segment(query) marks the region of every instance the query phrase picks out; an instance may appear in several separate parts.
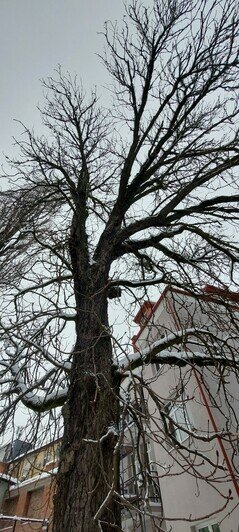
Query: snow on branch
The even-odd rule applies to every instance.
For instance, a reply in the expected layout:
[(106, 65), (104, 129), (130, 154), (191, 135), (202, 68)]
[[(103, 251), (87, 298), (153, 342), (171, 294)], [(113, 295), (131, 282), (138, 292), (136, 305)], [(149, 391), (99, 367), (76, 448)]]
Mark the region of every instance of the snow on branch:
[(121, 279), (123, 278), (115, 279), (111, 280), (110, 285), (111, 286), (121, 286), (135, 288), (139, 287), (143, 287), (153, 285), (157, 285), (163, 282), (165, 282), (167, 276), (163, 275), (160, 277), (154, 277), (150, 279), (137, 280)]
[(55, 372), (54, 370), (51, 370), (35, 383), (30, 389), (26, 385), (21, 375), (20, 371), (16, 372), (13, 370), (17, 368), (12, 367), (12, 373), (15, 374), (15, 378), (17, 382), (17, 389), (21, 397), (22, 403), (29, 408), (33, 409), (32, 410), (41, 412), (63, 405), (66, 399), (68, 388), (66, 387), (58, 389), (54, 389), (54, 391), (50, 392), (45, 389), (42, 395), (36, 393), (47, 380), (54, 376)]
[(107, 431), (102, 437), (97, 440), (89, 439), (83, 439), (84, 442), (94, 444), (100, 444), (111, 436), (116, 437), (118, 437), (118, 430), (116, 426), (112, 425), (110, 425), (107, 430)]
[[(223, 366), (232, 367), (239, 366), (239, 357), (231, 354), (224, 355), (215, 349), (213, 352), (197, 351), (193, 351), (185, 349), (177, 350), (173, 350), (172, 348), (180, 344), (185, 344), (185, 341), (189, 342), (196, 338), (202, 337), (211, 338), (209, 337), (215, 338), (215, 334), (211, 333), (205, 329), (190, 328), (190, 329), (183, 330), (166, 335), (149, 346), (143, 349), (140, 349), (126, 356), (118, 361), (119, 368), (124, 371), (132, 370), (145, 364), (159, 362), (157, 363), (183, 366), (190, 364), (201, 366), (214, 366), (216, 362), (222, 364)], [(232, 336), (230, 340), (234, 340)]]
[(56, 386), (59, 376), (59, 372), (56, 379), (56, 369), (54, 368), (47, 371), (37, 380), (32, 385), (26, 384), (24, 377), (24, 364), (22, 368), (20, 364), (21, 358), (21, 349), (12, 351), (12, 347), (9, 346), (4, 349), (9, 357), (9, 370), (13, 377), (15, 386), (14, 391), (17, 394), (24, 405), (33, 410), (39, 412), (43, 412), (52, 408), (63, 405), (66, 399), (68, 391), (67, 386), (61, 387)]
[(29, 408), (37, 412), (42, 412), (61, 406), (65, 403), (67, 396), (68, 390), (67, 386), (62, 389), (59, 389), (41, 396), (33, 393), (34, 392), (25, 392), (22, 399), (22, 403)]

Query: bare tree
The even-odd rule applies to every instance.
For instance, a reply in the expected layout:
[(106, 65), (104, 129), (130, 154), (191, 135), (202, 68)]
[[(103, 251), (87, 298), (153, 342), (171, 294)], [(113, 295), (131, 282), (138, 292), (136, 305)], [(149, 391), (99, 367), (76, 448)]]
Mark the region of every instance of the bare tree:
[[(149, 9), (135, 0), (128, 6), (121, 26), (106, 23), (104, 34), (107, 48), (102, 59), (111, 77), (113, 100), (108, 109), (102, 108), (94, 91), (88, 98), (75, 80), (58, 70), (57, 76), (43, 82), (46, 102), (41, 114), (46, 133), (40, 137), (24, 126), (25, 140), (16, 141), (19, 157), (11, 162), (14, 174), (8, 191), (2, 194), (1, 259), (3, 275), (1, 320), (2, 348), (1, 375), (2, 397), (2, 426), (4, 431), (20, 402), (36, 413), (35, 428), (39, 427), (41, 416), (59, 415), (58, 407), (63, 405), (64, 431), (54, 508), (54, 532), (73, 531), (120, 530), (122, 498), (119, 492), (119, 454), (123, 436), (119, 428), (120, 408), (120, 385), (126, 371), (154, 360), (172, 365), (205, 366), (219, 365), (238, 371), (238, 360), (222, 348), (219, 358), (208, 347), (205, 355), (182, 358), (164, 350), (188, 341), (211, 339), (215, 333), (191, 327), (178, 334), (167, 334), (162, 341), (132, 359), (119, 344), (109, 321), (109, 299), (128, 296), (137, 300), (152, 286), (182, 287), (196, 296), (203, 283), (212, 281), (223, 287), (228, 280), (235, 287), (237, 262), (238, 180), (238, 72), (239, 68), (238, 41), (239, 24), (235, 1), (155, 0)], [(128, 360), (123, 369), (114, 356), (121, 351)]]

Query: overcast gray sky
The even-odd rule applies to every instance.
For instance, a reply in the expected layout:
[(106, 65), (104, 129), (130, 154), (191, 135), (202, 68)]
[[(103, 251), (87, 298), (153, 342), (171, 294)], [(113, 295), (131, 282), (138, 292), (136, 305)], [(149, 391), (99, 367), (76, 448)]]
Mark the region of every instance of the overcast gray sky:
[(0, 0), (0, 119), (0, 163), (4, 161), (4, 154), (12, 154), (12, 135), (19, 136), (20, 130), (14, 119), (19, 119), (28, 125), (37, 127), (39, 116), (35, 107), (42, 97), (42, 91), (39, 79), (52, 74), (55, 67), (60, 63), (64, 69), (77, 74), (81, 77), (86, 88), (96, 84), (100, 86), (104, 84), (105, 75), (104, 70), (95, 53), (103, 48), (103, 38), (96, 34), (102, 29), (104, 21), (108, 19), (114, 20), (122, 18), (123, 6), (122, 0)]
[[(42, 98), (42, 91), (40, 79), (53, 74), (54, 69), (60, 63), (64, 70), (68, 70), (73, 74), (77, 73), (87, 89), (95, 85), (99, 85), (99, 92), (103, 92), (101, 88), (105, 81), (105, 71), (95, 53), (103, 49), (103, 38), (96, 34), (102, 29), (105, 20), (112, 20), (121, 19), (123, 10), (123, 0), (0, 0), (0, 151), (0, 164), (4, 163), (4, 154), (13, 154), (13, 136), (19, 137), (22, 128), (13, 119), (21, 120), (30, 127), (34, 126), (36, 130), (39, 123), (39, 116), (36, 106)], [(19, 424), (25, 423), (24, 409), (18, 409)]]

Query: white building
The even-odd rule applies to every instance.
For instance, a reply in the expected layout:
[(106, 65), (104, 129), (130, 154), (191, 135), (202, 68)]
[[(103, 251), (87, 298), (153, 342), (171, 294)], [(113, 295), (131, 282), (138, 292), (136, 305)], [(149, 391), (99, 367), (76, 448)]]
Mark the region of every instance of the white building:
[[(166, 288), (157, 303), (145, 302), (141, 307), (135, 319), (140, 328), (133, 340), (136, 360), (138, 352), (145, 363), (127, 374), (123, 384), (124, 388), (122, 414), (125, 433), (121, 464), (122, 483), (125, 497), (128, 503), (123, 512), (124, 520), (124, 529), (130, 532), (134, 530), (178, 532), (239, 532), (238, 442), (239, 428), (239, 391), (238, 380), (234, 371), (224, 367), (225, 358), (237, 367), (239, 294), (206, 286), (198, 297), (177, 289)], [(177, 361), (177, 365), (172, 366), (166, 363), (171, 355)], [(181, 336), (176, 346), (169, 338)], [(168, 345), (167, 349), (159, 350), (160, 341)], [(127, 393), (130, 398), (129, 405), (134, 401), (134, 409), (127, 405)], [(206, 362), (213, 360), (213, 366), (202, 367)], [(134, 511), (135, 505), (140, 512)]]

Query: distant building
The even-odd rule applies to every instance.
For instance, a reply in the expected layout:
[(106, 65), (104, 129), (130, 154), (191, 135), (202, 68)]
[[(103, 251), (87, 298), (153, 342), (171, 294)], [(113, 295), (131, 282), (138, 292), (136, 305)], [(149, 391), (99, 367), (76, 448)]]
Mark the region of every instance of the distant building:
[(60, 439), (36, 449), (29, 449), (29, 444), (16, 440), (0, 449), (0, 513), (4, 516), (17, 516), (18, 520), (15, 522), (9, 519), (0, 519), (0, 531), (9, 531), (13, 530), (17, 532), (44, 531), (50, 530), (50, 524), (48, 527), (48, 520), (51, 521), (52, 511), (52, 499), (54, 491), (54, 481), (59, 457)]

